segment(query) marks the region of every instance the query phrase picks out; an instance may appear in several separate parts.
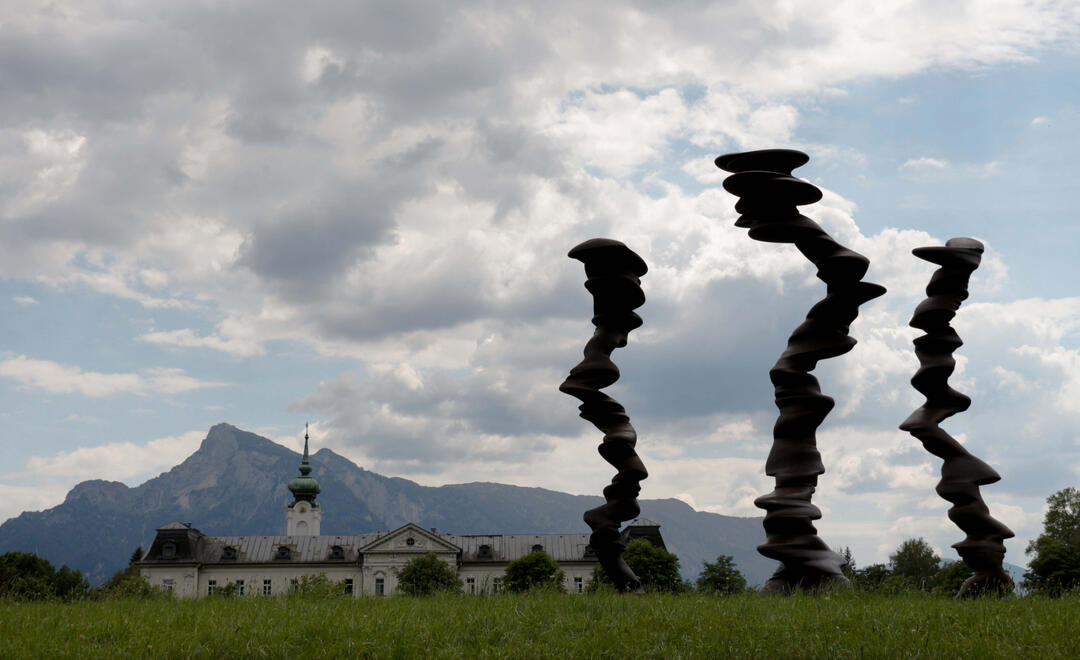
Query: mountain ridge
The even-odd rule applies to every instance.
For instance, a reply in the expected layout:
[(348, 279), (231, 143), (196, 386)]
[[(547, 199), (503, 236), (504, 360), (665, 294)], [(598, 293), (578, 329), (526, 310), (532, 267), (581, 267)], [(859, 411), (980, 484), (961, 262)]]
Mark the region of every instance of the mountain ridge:
[[(300, 454), (251, 432), (223, 423), (213, 426), (197, 450), (174, 467), (132, 488), (119, 482), (98, 479), (81, 482), (71, 489), (61, 504), (40, 512), (25, 512), (0, 524), (0, 553), (15, 550), (34, 552), (58, 565), (62, 563), (81, 570), (96, 584), (124, 566), (133, 548), (149, 544), (157, 528), (174, 521), (188, 521), (209, 535), (262, 535), (282, 533), (285, 522), (284, 510), (291, 497), (286, 484), (295, 476)], [(427, 487), (403, 478), (376, 474), (325, 447), (310, 455), (312, 474), (323, 487), (318, 501), (324, 505), (323, 534), (357, 534), (396, 528), (408, 522), (457, 534), (589, 532), (581, 513), (603, 501), (600, 496), (576, 495), (548, 489), (481, 481)], [(696, 577), (703, 562), (722, 554), (732, 555), (751, 584), (764, 582), (776, 564), (756, 553), (756, 545), (765, 539), (760, 518), (740, 518), (698, 511), (677, 499), (641, 500), (642, 516), (659, 522), (668, 547), (680, 557), (683, 577)]]

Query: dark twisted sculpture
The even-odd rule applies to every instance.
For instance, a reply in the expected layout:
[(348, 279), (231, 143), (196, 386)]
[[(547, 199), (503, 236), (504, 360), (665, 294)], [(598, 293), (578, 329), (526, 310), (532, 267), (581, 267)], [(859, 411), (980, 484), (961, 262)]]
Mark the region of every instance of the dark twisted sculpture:
[(834, 405), (834, 399), (822, 394), (817, 380), (810, 373), (820, 360), (841, 355), (852, 349), (857, 341), (848, 335), (849, 326), (858, 315), (858, 306), (885, 293), (884, 286), (861, 281), (869, 266), (869, 259), (836, 243), (815, 221), (799, 213), (797, 207), (821, 200), (821, 190), (790, 173), (810, 159), (806, 154), (794, 150), (774, 149), (722, 155), (715, 160), (718, 167), (733, 174), (723, 181), (724, 188), (740, 198), (734, 209), (741, 214), (735, 226), (748, 228), (750, 238), (766, 242), (791, 243), (817, 267), (817, 276), (827, 284), (827, 296), (812, 307), (805, 320), (790, 336), (787, 347), (770, 372), (780, 413), (773, 432), (773, 444), (766, 465), (766, 474), (775, 477), (775, 491), (758, 498), (754, 504), (767, 512), (764, 521), (767, 541), (758, 547), (759, 553), (783, 563), (763, 589), (763, 593), (790, 593), (797, 589), (814, 589), (849, 585), (841, 570), (846, 561), (822, 541), (811, 521), (821, 518), (821, 511), (810, 502), (820, 476), (824, 471), (814, 432)]
[(913, 249), (914, 256), (941, 266), (933, 275), (926, 290), (927, 298), (918, 305), (909, 325), (927, 333), (913, 341), (920, 366), (910, 383), (927, 398), (925, 404), (911, 414), (899, 427), (920, 440), (928, 452), (943, 459), (941, 478), (936, 488), (937, 493), (952, 504), (947, 516), (967, 535), (965, 540), (953, 545), (974, 574), (963, 583), (956, 597), (992, 593), (1007, 593), (1013, 589), (1013, 581), (1003, 568), (1005, 548), (1002, 540), (1015, 536), (1005, 525), (990, 516), (988, 508), (981, 498), (978, 487), (999, 481), (1000, 477), (990, 466), (973, 455), (939, 426), (941, 422), (956, 413), (967, 410), (971, 402), (969, 397), (951, 388), (947, 382), (956, 365), (951, 353), (964, 344), (949, 323), (968, 294), (968, 284), (971, 273), (980, 265), (983, 244), (970, 238), (952, 238), (944, 245)]
[(633, 311), (645, 302), (639, 278), (647, 272), (647, 266), (639, 256), (618, 241), (600, 238), (587, 241), (572, 249), (567, 256), (584, 262), (587, 278), (585, 286), (593, 296), (595, 333), (585, 346), (583, 360), (571, 370), (569, 375), (558, 389), (581, 400), (580, 415), (604, 433), (603, 441), (598, 450), (602, 457), (617, 469), (617, 474), (603, 492), (607, 503), (585, 512), (584, 519), (592, 530), (590, 543), (603, 569), (621, 592), (640, 588), (640, 581), (621, 557), (626, 544), (620, 533), (621, 522), (636, 518), (640, 511), (637, 501), (641, 481), (649, 476), (635, 449), (636, 433), (623, 406), (599, 390), (616, 382), (621, 374), (609, 357), (615, 348), (626, 346), (628, 333), (642, 324), (642, 319)]

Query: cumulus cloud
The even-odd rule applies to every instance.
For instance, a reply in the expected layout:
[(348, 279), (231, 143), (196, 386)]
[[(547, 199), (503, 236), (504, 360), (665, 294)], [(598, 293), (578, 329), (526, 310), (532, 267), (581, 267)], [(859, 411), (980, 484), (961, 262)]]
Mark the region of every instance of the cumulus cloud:
[(12, 299), (17, 305), (24, 306), (28, 306), (37, 305), (40, 303), (36, 299), (30, 296), (16, 296)]
[(172, 394), (202, 388), (224, 386), (221, 382), (201, 381), (185, 374), (184, 370), (176, 368), (148, 368), (139, 373), (106, 373), (86, 371), (77, 366), (31, 358), (24, 355), (19, 355), (0, 360), (0, 375), (16, 382), (21, 389), (36, 389), (51, 393), (66, 394), (76, 393), (91, 397), (103, 397), (123, 393), (141, 395), (156, 393)]
[(939, 159), (928, 157), (921, 157), (913, 159), (909, 159), (902, 164), (899, 169), (914, 172), (924, 172), (936, 170), (944, 170), (948, 165), (948, 163)]
[(102, 479), (118, 481), (128, 481), (134, 477), (141, 476), (168, 469), (182, 461), (195, 451), (205, 436), (205, 431), (191, 431), (181, 435), (159, 438), (140, 445), (132, 443), (110, 443), (93, 447), (83, 447), (70, 451), (65, 451), (49, 456), (29, 456), (26, 462), (26, 473), (51, 480), (65, 480), (73, 483), (85, 479)]

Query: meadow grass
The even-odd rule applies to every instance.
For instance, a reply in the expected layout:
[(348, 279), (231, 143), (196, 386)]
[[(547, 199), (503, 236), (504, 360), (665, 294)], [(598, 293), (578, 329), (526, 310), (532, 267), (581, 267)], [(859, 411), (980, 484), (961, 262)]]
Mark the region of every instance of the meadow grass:
[(484, 597), (452, 595), (418, 598), (307, 599), (303, 598), (214, 598), (197, 601), (163, 600), (84, 601), (72, 603), (0, 603), (0, 658), (90, 658), (145, 657), (208, 658), (434, 657), (611, 658), (640, 657), (671, 658), (1080, 658), (1080, 597), (958, 601), (915, 594), (885, 596), (846, 592), (827, 595), (790, 597), (671, 595), (618, 596), (613, 594), (568, 595), (551, 593)]

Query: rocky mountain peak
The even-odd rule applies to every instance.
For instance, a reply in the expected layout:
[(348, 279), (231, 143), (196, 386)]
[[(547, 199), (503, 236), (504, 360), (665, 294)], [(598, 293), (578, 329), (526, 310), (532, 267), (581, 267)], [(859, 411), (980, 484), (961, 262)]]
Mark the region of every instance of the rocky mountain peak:
[(91, 504), (115, 503), (131, 491), (128, 486), (120, 482), (103, 480), (87, 480), (78, 484), (68, 493), (65, 499), (65, 504), (82, 500)]

